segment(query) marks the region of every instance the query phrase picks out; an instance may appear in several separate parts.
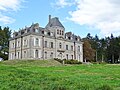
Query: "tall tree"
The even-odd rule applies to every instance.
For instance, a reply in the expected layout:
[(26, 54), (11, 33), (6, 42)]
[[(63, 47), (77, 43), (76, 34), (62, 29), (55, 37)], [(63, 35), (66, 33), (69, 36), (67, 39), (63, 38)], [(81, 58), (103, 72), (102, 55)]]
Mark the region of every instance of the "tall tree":
[(83, 51), (84, 55), (83, 53), (84, 60), (89, 61), (89, 62), (94, 61), (95, 51), (95, 50), (91, 48), (91, 45), (87, 39), (83, 39), (84, 44), (83, 47)]
[(9, 59), (8, 58), (9, 48), (9, 39), (11, 35), (11, 29), (10, 31), (9, 27), (4, 27), (3, 30), (0, 26), (0, 57), (4, 59), (5, 60)]

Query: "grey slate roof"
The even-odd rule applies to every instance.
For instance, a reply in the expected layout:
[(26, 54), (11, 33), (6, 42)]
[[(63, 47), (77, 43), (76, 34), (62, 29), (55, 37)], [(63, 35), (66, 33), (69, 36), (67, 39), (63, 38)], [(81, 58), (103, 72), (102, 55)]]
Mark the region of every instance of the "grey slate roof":
[(58, 26), (64, 28), (64, 27), (61, 23), (57, 17), (51, 19), (50, 20), (46, 26), (45, 28), (48, 28), (54, 26)]

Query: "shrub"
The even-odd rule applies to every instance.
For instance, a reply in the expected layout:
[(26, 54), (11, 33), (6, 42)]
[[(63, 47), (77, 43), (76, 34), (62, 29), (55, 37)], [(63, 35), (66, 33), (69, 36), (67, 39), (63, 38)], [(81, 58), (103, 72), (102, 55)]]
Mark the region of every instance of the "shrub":
[(65, 64), (82, 64), (82, 63), (76, 60), (71, 60), (73, 59), (69, 60), (64, 60)]

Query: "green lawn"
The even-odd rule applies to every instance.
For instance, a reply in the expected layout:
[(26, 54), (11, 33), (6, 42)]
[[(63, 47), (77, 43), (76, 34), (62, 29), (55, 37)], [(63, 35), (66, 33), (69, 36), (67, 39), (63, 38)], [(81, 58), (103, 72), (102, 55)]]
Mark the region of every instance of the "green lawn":
[(0, 90), (120, 90), (120, 65), (100, 65), (96, 64), (92, 65), (68, 65), (66, 66), (61, 64), (57, 62), (52, 60), (53, 61), (45, 60), (47, 61), (28, 60), (24, 61), (8, 61), (0, 62)]

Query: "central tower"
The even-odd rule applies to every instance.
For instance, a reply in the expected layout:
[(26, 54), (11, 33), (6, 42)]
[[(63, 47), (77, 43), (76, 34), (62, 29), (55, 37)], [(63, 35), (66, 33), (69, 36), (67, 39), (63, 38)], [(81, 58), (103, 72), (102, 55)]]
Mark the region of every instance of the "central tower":
[(45, 28), (51, 31), (52, 33), (53, 31), (56, 38), (60, 37), (64, 38), (65, 34), (64, 36), (65, 30), (65, 28), (64, 27), (59, 20), (59, 18), (57, 17), (51, 18), (51, 15), (49, 15), (49, 21)]

